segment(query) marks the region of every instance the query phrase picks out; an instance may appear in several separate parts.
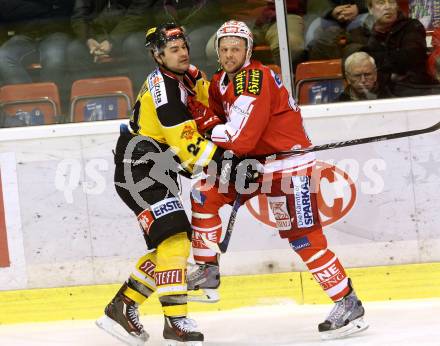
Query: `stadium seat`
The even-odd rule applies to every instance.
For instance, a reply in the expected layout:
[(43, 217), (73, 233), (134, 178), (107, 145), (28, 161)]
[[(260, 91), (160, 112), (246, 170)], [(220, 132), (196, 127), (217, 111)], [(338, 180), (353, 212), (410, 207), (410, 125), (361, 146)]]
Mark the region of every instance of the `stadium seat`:
[(132, 83), (128, 77), (122, 76), (110, 77), (84, 79), (75, 81), (72, 85), (71, 96), (70, 121), (75, 122), (116, 119), (119, 118), (127, 118), (131, 110), (133, 99)]
[(266, 64), (272, 61), (273, 61), (272, 53), (269, 46), (267, 45), (255, 45), (253, 48), (252, 58), (256, 60), (258, 60)]
[(340, 59), (334, 59), (330, 60), (321, 60), (304, 62), (297, 65), (295, 77), (295, 93), (297, 101), (300, 105), (326, 103), (334, 101), (343, 90), (344, 86), (344, 79), (342, 74), (341, 61)]
[(60, 114), (60, 100), (58, 88), (53, 82), (45, 82), (43, 83), (15, 84), (11, 85), (6, 85), (0, 88), (0, 106), (5, 114), (14, 117), (24, 125), (34, 125), (53, 124), (57, 122), (57, 118)]
[(254, 51), (269, 51), (270, 49), (271, 48), (267, 45), (255, 45), (253, 48)]

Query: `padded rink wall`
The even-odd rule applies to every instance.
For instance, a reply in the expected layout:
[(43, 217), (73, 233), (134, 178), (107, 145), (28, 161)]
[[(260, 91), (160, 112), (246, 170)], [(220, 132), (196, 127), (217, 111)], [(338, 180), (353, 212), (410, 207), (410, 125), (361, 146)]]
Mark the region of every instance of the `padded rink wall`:
[[(120, 121), (101, 122), (0, 130), (0, 299), (1, 323), (24, 321), (19, 311), (26, 310), (28, 320), (71, 318), (94, 318), (118, 287), (110, 285), (124, 281), (138, 257), (146, 250), (137, 222), (129, 210), (119, 199), (113, 187), (113, 159), (111, 151), (117, 139)], [(422, 298), (440, 296), (440, 226), (440, 131), (420, 136), (345, 148), (316, 153), (323, 175), (320, 187), (320, 211), (331, 248), (349, 269), (364, 299)], [(239, 211), (229, 251), (222, 258), (222, 274), (226, 277), (222, 286), (222, 309), (286, 298), (302, 303), (328, 302), (305, 271), (305, 267), (286, 242), (279, 238), (265, 200), (258, 196)], [(428, 127), (440, 120), (440, 96), (423, 97), (330, 105), (306, 106), (302, 108), (306, 128), (314, 144), (318, 144)], [(49, 297), (55, 297), (68, 305), (43, 317), (29, 313), (29, 301), (42, 303)], [(184, 179), (182, 183), (182, 199), (189, 214), (189, 191), (194, 182)], [(222, 217), (226, 225), (231, 207), (223, 207)], [(232, 287), (236, 286), (248, 292), (246, 300)], [(373, 282), (382, 284), (383, 290), (373, 288)], [(26, 308), (18, 303), (27, 299)], [(86, 305), (78, 308), (80, 300)]]

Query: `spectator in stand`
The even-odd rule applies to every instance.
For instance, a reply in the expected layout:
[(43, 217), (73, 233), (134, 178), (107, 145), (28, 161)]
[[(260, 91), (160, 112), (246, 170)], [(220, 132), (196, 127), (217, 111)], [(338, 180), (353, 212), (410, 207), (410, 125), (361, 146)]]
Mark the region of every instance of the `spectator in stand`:
[[(8, 39), (8, 31), (0, 12), (0, 48), (3, 44), (3, 43), (7, 41)], [(2, 79), (0, 76), (0, 86), (3, 85)], [(0, 122), (0, 128), (1, 126), (1, 120)], [(0, 6), (2, 6), (1, 3)], [(0, 9), (1, 11), (1, 7)]]
[(140, 50), (139, 46), (143, 45), (145, 40), (144, 27), (154, 22), (152, 7), (156, 1), (150, 0), (116, 0), (112, 1), (104, 0), (76, 0), (71, 25), (76, 38), (68, 47), (68, 63), (75, 79), (85, 78), (97, 75), (96, 64), (111, 58), (127, 58), (118, 64), (128, 72), (136, 88), (142, 84), (148, 71), (155, 65), (150, 60), (145, 50)]
[(364, 0), (330, 0), (331, 7), (327, 8), (321, 18), (315, 19), (310, 25), (306, 33), (305, 43), (308, 50), (310, 60), (329, 59), (344, 57), (357, 50), (366, 42), (366, 38), (364, 26), (368, 26), (368, 9)]
[[(7, 41), (8, 37), (8, 30), (1, 12), (0, 14), (0, 46), (5, 42)], [(4, 6), (1, 4), (0, 2), (0, 6)]]
[(432, 39), (432, 44), (433, 50), (428, 59), (428, 72), (433, 79), (434, 80), (438, 82), (440, 82), (440, 27), (433, 32)]
[[(303, 17), (307, 9), (307, 0), (285, 0), (287, 14), (286, 18), (288, 30), (288, 40), (292, 63), (294, 67), (299, 63), (305, 59), (304, 54), (305, 53), (304, 46), (304, 28), (305, 26)], [(278, 33), (277, 29), (275, 5), (273, 0), (267, 0), (267, 4), (259, 18), (257, 18), (253, 31), (255, 43), (258, 44), (268, 44), (272, 53), (273, 61), (276, 64), (280, 65), (280, 59)]]
[(162, 1), (157, 1), (155, 5), (156, 23), (174, 22), (183, 27), (190, 43), (191, 55), (191, 61), (203, 71), (209, 74), (214, 73), (217, 65), (207, 58), (205, 52), (205, 48), (210, 37), (215, 34), (217, 29), (223, 21), (222, 7), (228, 7), (235, 6), (228, 1), (224, 0), (217, 1), (195, 0), (166, 0)]
[(432, 30), (436, 28), (440, 27), (440, 0), (410, 0), (408, 5), (409, 9), (409, 17), (411, 18), (418, 19), (424, 26), (426, 30)]
[(432, 79), (427, 72), (427, 57), (426, 34), (423, 26), (419, 20), (406, 18), (400, 10), (396, 0), (368, 0), (368, 7), (370, 12), (374, 18), (374, 24), (371, 35), (367, 44), (363, 49), (371, 55), (375, 60), (378, 70), (378, 80), (381, 85), (388, 85), (393, 95), (398, 96), (406, 96), (417, 95), (427, 93), (419, 85), (428, 85), (432, 83)]
[(338, 101), (348, 101), (371, 100), (381, 98), (386, 98), (392, 96), (386, 87), (378, 84), (377, 77), (377, 71), (375, 61), (371, 56), (364, 52), (355, 52), (346, 59), (343, 66), (344, 76), (348, 85), (343, 92), (338, 98)]
[(70, 40), (70, 17), (72, 12), (73, 0), (60, 1), (56, 0), (0, 0), (0, 22), (2, 26), (2, 33), (6, 34), (8, 38), (0, 47), (0, 81), (4, 84), (32, 83), (32, 78), (26, 67), (32, 63), (40, 63), (42, 67), (40, 74), (40, 81), (50, 81), (56, 83), (59, 88), (62, 99), (67, 97), (69, 85), (64, 82), (66, 54), (66, 48)]
[(139, 50), (145, 39), (144, 30), (146, 26), (154, 26), (160, 23), (173, 22), (183, 26), (191, 44), (192, 61), (204, 71), (207, 61), (204, 50), (211, 33), (215, 33), (220, 21), (214, 21), (219, 17), (217, 1), (209, 2), (202, 0), (120, 0), (110, 1), (76, 0), (74, 14), (72, 18), (72, 27), (78, 39), (69, 46), (69, 64), (78, 79), (96, 72), (94, 66), (101, 61), (105, 61), (109, 58), (125, 58), (118, 65), (124, 67), (128, 72), (134, 85), (134, 90), (139, 90), (146, 77), (146, 73), (154, 67), (153, 61), (147, 57), (146, 50)]
[[(218, 27), (227, 20), (233, 19), (239, 21), (245, 22), (249, 28), (254, 28), (257, 18), (261, 17), (267, 5), (267, 0), (245, 0), (238, 2), (232, 2), (224, 0), (218, 1), (219, 5), (220, 22), (218, 23)], [(218, 58), (214, 43), (216, 35), (214, 31), (206, 46), (206, 56), (208, 61), (215, 69), (219, 68), (218, 62)]]

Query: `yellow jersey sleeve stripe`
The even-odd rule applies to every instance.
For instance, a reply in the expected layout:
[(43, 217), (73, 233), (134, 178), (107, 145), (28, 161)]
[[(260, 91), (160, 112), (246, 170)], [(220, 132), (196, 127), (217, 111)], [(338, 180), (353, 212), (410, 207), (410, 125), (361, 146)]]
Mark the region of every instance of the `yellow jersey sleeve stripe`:
[(207, 142), (207, 144), (205, 147), (205, 148), (202, 153), (198, 159), (195, 163), (196, 166), (200, 166), (203, 167), (207, 166), (213, 155), (216, 149), (216, 146), (211, 142)]

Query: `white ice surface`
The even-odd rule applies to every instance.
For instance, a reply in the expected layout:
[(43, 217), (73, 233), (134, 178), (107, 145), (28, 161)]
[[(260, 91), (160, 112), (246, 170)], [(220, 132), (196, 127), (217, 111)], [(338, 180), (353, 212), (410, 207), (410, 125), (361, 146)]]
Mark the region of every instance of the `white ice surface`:
[[(421, 300), (415, 301), (374, 302), (364, 304), (366, 308), (365, 320), (370, 324), (370, 329), (349, 338), (322, 342), (317, 331), (317, 324), (322, 321), (331, 309), (331, 305), (297, 305), (290, 303), (274, 306), (264, 306), (221, 312), (192, 314), (191, 317), (195, 319), (204, 333), (206, 346), (244, 346), (259, 345), (263, 346), (314, 345), (339, 346), (344, 345), (394, 345), (398, 346), (413, 345), (440, 345), (440, 300)], [(123, 344), (96, 327), (93, 321), (65, 321), (61, 322), (25, 324), (0, 326), (0, 346), (42, 346), (53, 345), (86, 346), (115, 346)], [(162, 345), (162, 337), (163, 320), (160, 315), (141, 317), (145, 328), (151, 336), (147, 345)]]

